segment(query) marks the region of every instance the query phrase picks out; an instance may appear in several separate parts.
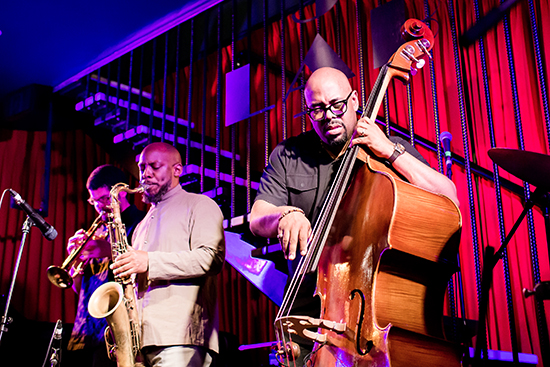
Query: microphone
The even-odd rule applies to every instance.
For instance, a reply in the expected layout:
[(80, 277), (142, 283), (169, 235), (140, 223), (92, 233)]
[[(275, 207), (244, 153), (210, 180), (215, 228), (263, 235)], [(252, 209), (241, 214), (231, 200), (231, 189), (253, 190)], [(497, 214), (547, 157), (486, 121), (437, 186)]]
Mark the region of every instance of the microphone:
[(452, 136), (450, 132), (444, 131), (446, 132), (441, 133), (440, 136), (440, 141), (444, 150), (445, 160), (446, 166), (449, 168), (452, 164), (451, 154), (450, 147), (450, 143), (452, 139)]
[(50, 241), (56, 238), (58, 234), (54, 227), (48, 224), (40, 214), (21, 198), (21, 196), (15, 191), (11, 189), (8, 189), (11, 195), (15, 201), (20, 207), (30, 218), (33, 222), (35, 226), (39, 228), (45, 238)]

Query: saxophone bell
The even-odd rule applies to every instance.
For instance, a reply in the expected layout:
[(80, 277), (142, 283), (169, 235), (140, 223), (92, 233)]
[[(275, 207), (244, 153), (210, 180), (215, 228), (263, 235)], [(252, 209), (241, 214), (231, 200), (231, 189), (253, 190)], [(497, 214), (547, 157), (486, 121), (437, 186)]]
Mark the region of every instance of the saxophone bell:
[(135, 341), (130, 335), (136, 332), (136, 325), (130, 321), (127, 310), (124, 305), (125, 299), (124, 289), (118, 282), (109, 282), (102, 285), (96, 289), (89, 300), (88, 307), (89, 314), (95, 318), (106, 318), (108, 325), (105, 330), (104, 335), (106, 342), (108, 357), (113, 360), (116, 360), (118, 366), (133, 367), (135, 363), (135, 356), (137, 353)]

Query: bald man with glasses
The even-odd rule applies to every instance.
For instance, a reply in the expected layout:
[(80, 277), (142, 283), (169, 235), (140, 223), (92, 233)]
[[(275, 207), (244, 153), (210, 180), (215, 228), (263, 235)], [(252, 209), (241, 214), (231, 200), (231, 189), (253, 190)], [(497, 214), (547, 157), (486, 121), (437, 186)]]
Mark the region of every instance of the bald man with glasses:
[[(251, 211), (250, 228), (255, 235), (271, 238), (278, 238), (289, 264), (289, 282), (301, 257), (306, 254), (308, 239), (312, 231), (312, 226), (320, 212), (344, 153), (351, 144), (359, 144), (369, 149), (377, 157), (384, 160), (411, 183), (432, 192), (445, 195), (458, 204), (455, 186), (447, 177), (432, 169), (418, 151), (400, 137), (387, 137), (374, 121), (358, 117), (359, 102), (357, 92), (353, 90), (346, 76), (340, 70), (324, 67), (313, 72), (306, 85), (304, 93), (307, 112), (314, 129), (281, 142), (270, 155), (269, 162), (263, 173), (257, 195)], [(290, 314), (305, 315), (318, 318), (320, 313), (319, 299), (313, 297), (316, 280), (315, 275), (307, 275), (303, 282)], [(302, 358), (311, 351), (313, 342), (296, 338), (302, 348)], [(296, 361), (296, 366), (302, 366), (303, 362), (303, 358)]]

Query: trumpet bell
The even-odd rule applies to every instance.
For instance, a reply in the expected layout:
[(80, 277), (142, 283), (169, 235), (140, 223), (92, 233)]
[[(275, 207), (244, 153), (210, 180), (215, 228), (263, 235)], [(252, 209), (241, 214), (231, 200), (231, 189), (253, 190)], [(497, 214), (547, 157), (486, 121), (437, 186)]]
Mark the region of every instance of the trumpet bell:
[(47, 270), (47, 276), (51, 283), (56, 286), (63, 289), (70, 288), (73, 284), (73, 279), (66, 270), (60, 267), (51, 265)]

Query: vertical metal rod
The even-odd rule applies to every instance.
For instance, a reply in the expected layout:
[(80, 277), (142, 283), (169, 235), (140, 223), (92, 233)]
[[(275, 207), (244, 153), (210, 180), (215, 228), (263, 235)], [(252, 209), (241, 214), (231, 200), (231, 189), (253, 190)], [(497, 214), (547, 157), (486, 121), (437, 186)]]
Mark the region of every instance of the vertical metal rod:
[(121, 75), (121, 61), (122, 57), (120, 57), (119, 59), (118, 57), (117, 74), (117, 80), (116, 99), (116, 108), (119, 108), (120, 104), (119, 102), (120, 94), (120, 89), (121, 79), (120, 81)]
[(48, 108), (48, 119), (47, 130), (46, 132), (47, 136), (44, 154), (44, 168), (43, 181), (41, 196), (42, 196), (41, 207), (42, 213), (45, 218), (48, 214), (49, 210), (50, 178), (51, 168), (52, 137), (54, 120), (53, 102), (50, 100)]
[(127, 100), (128, 104), (126, 119), (125, 127), (125, 131), (129, 130), (131, 114), (131, 108), (132, 86), (132, 75), (133, 59), (133, 55), (134, 51), (133, 49), (130, 53), (129, 68), (129, 73), (128, 92), (128, 96)]
[(342, 14), (340, 2), (338, 1), (335, 6), (335, 10), (336, 28), (336, 32), (337, 52), (338, 56), (341, 58), (342, 55), (341, 50), (341, 12)]
[(164, 63), (163, 86), (162, 110), (162, 114), (161, 137), (161, 142), (164, 142), (165, 138), (166, 124), (166, 108), (167, 80), (168, 58), (169, 33), (168, 30), (165, 34)]
[(110, 61), (107, 65), (107, 86), (105, 96), (106, 94), (106, 103), (107, 107), (109, 106), (109, 102), (111, 83), (111, 63)]
[(320, 20), (319, 18), (315, 18), (316, 30), (317, 34), (320, 34)]
[(217, 75), (216, 108), (216, 146), (215, 169), (215, 186), (217, 189), (220, 185), (220, 167), (221, 145), (221, 121), (222, 107), (221, 103), (222, 89), (221, 90), (222, 82), (222, 58), (221, 35), (221, 23), (222, 17), (221, 13), (222, 3), (218, 4), (217, 23)]
[[(235, 165), (236, 161), (235, 159), (236, 149), (236, 122), (230, 126), (231, 146), (231, 185), (230, 192), (231, 190), (230, 199), (230, 217), (233, 218), (235, 217), (235, 201), (236, 179), (236, 169)], [(235, 18), (237, 14), (237, 4), (236, 0), (232, 0), (231, 35), (231, 70), (233, 71), (235, 68)]]
[[(179, 24), (176, 29), (176, 47), (175, 73), (174, 101), (173, 112), (174, 120), (172, 132), (173, 138), (173, 146), (176, 147), (178, 138), (177, 131), (178, 122), (179, 114), (179, 100), (180, 68), (180, 36), (181, 28)], [(188, 153), (186, 150), (186, 156), (185, 160), (188, 161)], [(188, 121), (188, 129), (190, 125)]]
[(454, 7), (454, 0), (448, 0), (448, 9), (452, 40), (455, 69), (461, 125), (464, 152), (464, 156), (468, 194), (468, 203), (470, 215), (470, 222), (472, 233), (472, 246), (474, 257), (476, 281), (477, 301), (479, 306), (481, 287), (481, 275), (480, 256), (478, 240), (478, 233), (473, 188), (471, 167), (470, 148), (468, 139), (467, 126), (468, 125), (465, 108), (465, 102), (464, 91), (462, 83), (463, 78), (462, 74), (462, 65), (458, 45), (458, 36)]
[(145, 54), (144, 53), (144, 46), (143, 44), (140, 48), (141, 52), (140, 62), (139, 79), (139, 87), (138, 106), (137, 125), (138, 127), (141, 123), (142, 112), (143, 92), (143, 66)]
[(318, 20), (317, 27), (318, 34), (319, 34), (325, 39), (327, 38), (325, 32), (326, 34), (325, 29), (324, 25), (325, 25), (322, 20), (322, 17), (317, 19)]
[[(444, 175), (444, 167), (443, 163), (444, 159), (443, 153), (441, 148), (440, 135), (441, 130), (440, 125), (438, 102), (438, 94), (437, 89), (435, 69), (435, 65), (432, 57), (430, 57), (428, 61), (429, 62), (430, 76), (430, 80), (432, 103), (433, 114), (434, 120), (434, 125), (437, 142), (438, 171)], [(428, 0), (424, 0), (425, 15), (428, 20), (428, 25), (431, 29), (431, 15), (430, 8)], [(430, 53), (433, 57), (433, 49)]]
[(412, 87), (410, 83), (409, 82), (406, 86), (407, 98), (408, 114), (409, 120), (409, 126), (410, 142), (413, 147), (415, 146), (415, 135), (414, 122), (414, 118), (412, 102), (412, 93), (411, 91)]
[[(389, 100), (389, 95), (387, 89), (384, 94), (384, 99), (383, 103), (384, 115), (385, 123), (384, 128), (385, 132), (388, 137), (390, 136), (390, 121)], [(378, 0), (378, 6), (382, 6), (382, 1)]]
[(431, 95), (432, 93), (432, 105), (434, 120), (434, 125), (437, 142), (436, 141), (437, 146), (438, 170), (440, 173), (445, 174), (443, 162), (445, 158), (444, 157), (440, 140), (441, 130), (440, 125), (438, 105), (437, 90), (437, 85), (435, 79), (436, 78), (435, 73), (433, 59), (430, 59), (429, 63), (430, 67)]
[(384, 96), (384, 105), (383, 103), (384, 108), (385, 126), (385, 132), (388, 137), (390, 136), (390, 120), (389, 101), (389, 95), (387, 89)]
[(96, 93), (98, 93), (100, 92), (101, 78), (101, 67), (99, 67), (97, 71), (97, 76), (96, 89)]
[(537, 22), (537, 14), (535, 10), (533, 0), (529, 0), (529, 15), (534, 47), (538, 80), (545, 119), (548, 146), (550, 143), (550, 111), (547, 87), (546, 74), (541, 53), (541, 47), (539, 39), (539, 34)]
[(231, 58), (230, 63), (231, 67), (231, 71), (235, 70), (235, 20), (237, 9), (237, 4), (236, 0), (232, 0), (232, 5), (231, 26)]
[[(86, 76), (85, 91), (85, 95), (84, 99), (86, 100), (90, 95), (90, 83), (91, 77), (90, 79), (90, 74), (89, 72)], [(89, 110), (89, 107), (88, 108)]]
[(264, 36), (263, 39), (263, 71), (264, 93), (264, 109), (267, 109), (264, 113), (264, 166), (268, 166), (269, 150), (269, 134), (270, 130), (269, 123), (269, 111), (267, 108), (269, 105), (269, 91), (268, 56), (268, 26), (267, 22), (268, 18), (268, 1), (264, 0), (263, 23)]
[[(205, 191), (204, 187), (205, 169), (205, 146), (206, 124), (206, 108), (207, 86), (207, 75), (208, 65), (207, 61), (208, 41), (208, 37), (207, 35), (204, 39), (203, 68), (203, 92), (202, 111), (201, 134), (201, 157), (200, 162), (201, 166), (200, 175), (200, 191), (203, 192)], [(207, 30), (206, 33), (208, 35), (209, 27), (210, 16), (208, 12), (205, 13), (206, 20), (206, 24), (205, 29)]]
[(187, 113), (187, 118), (188, 124), (187, 129), (186, 162), (187, 165), (190, 164), (191, 146), (191, 128), (192, 106), (192, 101), (193, 75), (193, 68), (194, 44), (194, 19), (195, 18), (191, 19), (190, 32), (190, 43), (189, 76), (188, 90)]
[[(304, 23), (298, 23), (299, 31), (299, 55), (300, 65), (304, 64), (303, 63), (304, 57), (304, 45), (305, 39), (304, 41), (305, 36), (304, 32), (305, 30)], [(301, 118), (301, 131), (304, 132), (306, 131), (306, 115), (302, 113)], [(303, 0), (299, 0), (299, 18), (302, 19), (304, 18), (303, 5)], [(300, 93), (301, 108), (301, 112), (305, 111), (305, 101), (304, 94)], [(300, 78), (300, 85), (303, 86), (305, 85), (305, 75), (304, 68), (302, 68)]]
[[(252, 194), (251, 189), (251, 157), (252, 153), (251, 140), (251, 119), (250, 116), (247, 120), (246, 143), (247, 158), (246, 165), (246, 213), (249, 213), (251, 210), (251, 198)], [(248, 37), (247, 46), (248, 46), (247, 59), (248, 64), (251, 64), (252, 40), (251, 32), (252, 26), (252, 0), (248, 0), (247, 15), (247, 39)]]
[(363, 57), (363, 43), (362, 30), (361, 23), (362, 25), (361, 8), (362, 0), (357, 0), (356, 5), (356, 24), (358, 47), (358, 51), (360, 80), (361, 100), (366, 105), (366, 99), (365, 78)]
[(0, 342), (1, 344), (3, 334), (8, 331), (6, 325), (12, 322), (8, 316), (8, 312), (12, 297), (18, 271), (21, 261), (25, 243), (28, 234), (32, 225), (32, 220), (27, 216), (22, 228), (23, 233), (12, 277), (8, 294), (5, 306), (4, 313), (0, 321)]
[(287, 136), (287, 129), (286, 106), (286, 102), (285, 98), (286, 94), (286, 67), (285, 56), (286, 58), (285, 49), (285, 23), (286, 19), (285, 14), (285, 0), (281, 0), (281, 25), (280, 30), (281, 52), (281, 68), (282, 106), (282, 139), (285, 140)]
[(149, 125), (148, 144), (152, 143), (153, 133), (154, 112), (155, 104), (155, 93), (156, 61), (156, 51), (157, 47), (156, 46), (157, 38), (154, 38), (153, 41), (152, 62), (151, 73), (151, 85), (150, 108)]

